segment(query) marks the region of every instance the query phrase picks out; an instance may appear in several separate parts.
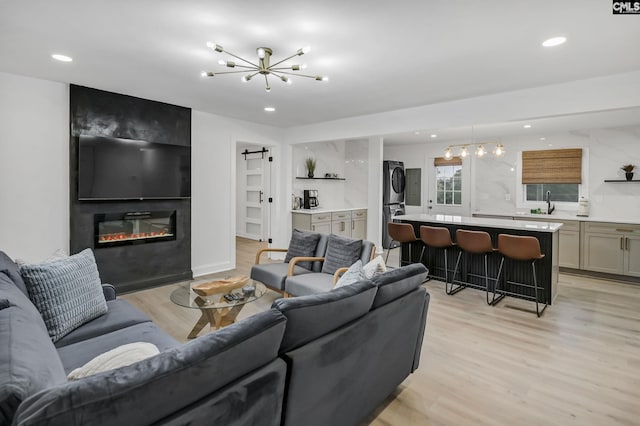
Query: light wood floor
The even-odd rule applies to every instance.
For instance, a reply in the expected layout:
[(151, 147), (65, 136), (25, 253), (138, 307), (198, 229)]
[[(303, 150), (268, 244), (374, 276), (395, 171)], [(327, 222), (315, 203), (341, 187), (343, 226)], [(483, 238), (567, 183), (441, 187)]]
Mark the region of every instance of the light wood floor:
[[(420, 366), (371, 417), (367, 424), (379, 426), (386, 425), (640, 425), (640, 286), (561, 274), (557, 299), (541, 318), (513, 307), (530, 308), (532, 303), (507, 299), (496, 307), (486, 306), (483, 292), (467, 289), (453, 296), (445, 296), (443, 283), (434, 280), (425, 284), (431, 296)], [(166, 286), (122, 296), (149, 314), (157, 324), (183, 342), (199, 315), (198, 311), (179, 307), (170, 302), (169, 295), (174, 286)], [(247, 275), (260, 243), (238, 238), (237, 270), (215, 275), (220, 277), (238, 272)], [(247, 306), (240, 314), (242, 318), (269, 307), (279, 294), (270, 292), (260, 300)], [(393, 252), (388, 263), (397, 265), (397, 254)]]

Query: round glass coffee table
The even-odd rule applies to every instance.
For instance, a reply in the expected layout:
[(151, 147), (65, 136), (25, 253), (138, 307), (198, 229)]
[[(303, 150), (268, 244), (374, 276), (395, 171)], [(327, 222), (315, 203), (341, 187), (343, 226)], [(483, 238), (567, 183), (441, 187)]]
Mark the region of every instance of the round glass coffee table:
[[(216, 293), (204, 296), (200, 296), (193, 292), (191, 285), (207, 282), (200, 280), (179, 286), (171, 293), (170, 298), (172, 302), (180, 306), (201, 310), (201, 316), (191, 331), (188, 336), (189, 340), (195, 338), (204, 327), (209, 323), (211, 329), (219, 329), (235, 322), (237, 316), (245, 305), (255, 301), (264, 295), (266, 291), (264, 284), (255, 281), (247, 283), (255, 288), (253, 294), (245, 295), (241, 289)], [(229, 295), (232, 296), (237, 296), (234, 301), (231, 297), (224, 298)]]

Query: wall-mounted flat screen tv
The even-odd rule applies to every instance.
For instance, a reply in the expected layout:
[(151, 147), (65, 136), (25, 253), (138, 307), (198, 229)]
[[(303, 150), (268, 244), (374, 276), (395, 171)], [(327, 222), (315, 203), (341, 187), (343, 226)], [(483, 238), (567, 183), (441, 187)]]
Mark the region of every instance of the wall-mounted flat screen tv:
[(79, 139), (78, 158), (78, 200), (172, 199), (179, 198), (189, 198), (191, 194), (191, 146), (155, 143), (138, 140), (123, 139), (107, 137), (81, 135)]

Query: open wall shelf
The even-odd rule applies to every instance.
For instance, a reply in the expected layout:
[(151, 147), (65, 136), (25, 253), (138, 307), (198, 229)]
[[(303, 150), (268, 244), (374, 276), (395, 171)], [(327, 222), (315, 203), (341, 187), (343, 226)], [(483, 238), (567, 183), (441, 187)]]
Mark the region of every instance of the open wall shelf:
[(630, 180), (632, 181), (626, 180), (605, 180), (603, 181), (607, 183), (616, 182), (640, 182), (640, 180)]
[(313, 180), (343, 180), (341, 181), (347, 180), (344, 178), (336, 178), (318, 177), (311, 177), (313, 178), (305, 177), (296, 177), (296, 179)]

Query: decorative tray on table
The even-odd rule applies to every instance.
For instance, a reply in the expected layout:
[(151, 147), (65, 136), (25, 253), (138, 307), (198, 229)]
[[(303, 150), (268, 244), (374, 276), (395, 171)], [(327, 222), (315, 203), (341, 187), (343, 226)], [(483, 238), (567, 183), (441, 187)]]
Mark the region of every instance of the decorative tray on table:
[(194, 293), (200, 296), (208, 296), (214, 294), (227, 293), (235, 289), (243, 287), (250, 278), (247, 276), (240, 275), (219, 280), (194, 284), (191, 288)]

